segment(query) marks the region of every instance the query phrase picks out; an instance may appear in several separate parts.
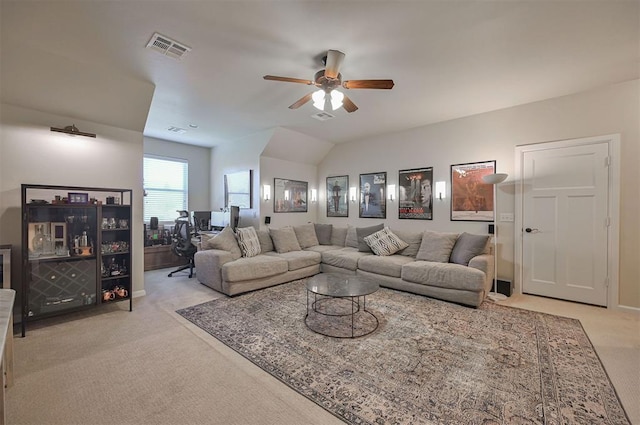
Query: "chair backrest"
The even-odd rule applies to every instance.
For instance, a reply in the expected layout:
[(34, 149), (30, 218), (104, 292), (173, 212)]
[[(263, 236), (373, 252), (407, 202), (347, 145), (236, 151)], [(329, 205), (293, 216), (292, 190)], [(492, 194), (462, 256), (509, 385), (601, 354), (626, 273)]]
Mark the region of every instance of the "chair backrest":
[(194, 227), (197, 234), (203, 231), (207, 231), (211, 230), (211, 211), (193, 211), (193, 217)]
[(235, 231), (239, 224), (240, 214), (239, 215), (240, 210), (239, 206), (231, 206), (230, 209), (230, 214), (229, 225), (231, 229)]
[(181, 257), (185, 257), (189, 258), (193, 256), (197, 250), (197, 247), (191, 242), (192, 232), (191, 224), (188, 217), (181, 216), (175, 220), (175, 224), (172, 233), (172, 238), (171, 249), (174, 254)]

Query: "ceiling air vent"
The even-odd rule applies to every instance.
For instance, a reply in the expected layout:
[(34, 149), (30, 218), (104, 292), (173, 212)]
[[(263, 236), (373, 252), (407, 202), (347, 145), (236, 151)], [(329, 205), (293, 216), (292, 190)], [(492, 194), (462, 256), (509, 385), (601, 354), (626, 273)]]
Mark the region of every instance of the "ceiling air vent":
[(173, 132), (179, 134), (183, 134), (187, 132), (187, 130), (183, 128), (173, 126), (169, 126), (171, 127), (167, 128), (168, 131)]
[(316, 114), (313, 114), (311, 117), (321, 121), (324, 121), (329, 120), (335, 118), (335, 116), (329, 113), (325, 112), (320, 112)]
[(146, 47), (156, 51), (162, 54), (175, 59), (181, 59), (185, 54), (191, 50), (191, 48), (167, 37), (158, 33), (154, 33), (154, 34), (148, 43)]

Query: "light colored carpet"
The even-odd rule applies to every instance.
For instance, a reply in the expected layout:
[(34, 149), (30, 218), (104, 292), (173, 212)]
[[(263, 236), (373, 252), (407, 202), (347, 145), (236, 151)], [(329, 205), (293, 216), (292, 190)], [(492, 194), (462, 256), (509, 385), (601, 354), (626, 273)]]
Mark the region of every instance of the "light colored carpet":
[[(7, 392), (7, 415), (9, 424), (336, 424), (343, 422), (294, 391), (177, 314), (175, 310), (224, 296), (181, 274), (167, 279), (168, 269), (144, 273), (147, 296), (135, 299), (133, 312), (128, 312), (126, 304), (108, 306), (83, 314), (62, 316), (54, 320), (30, 323), (26, 338), (15, 337), (15, 383)], [(640, 424), (639, 366), (640, 362), (640, 321), (636, 315), (611, 312), (603, 309), (530, 297), (512, 297), (509, 302), (525, 308), (579, 318), (596, 348), (633, 424)]]

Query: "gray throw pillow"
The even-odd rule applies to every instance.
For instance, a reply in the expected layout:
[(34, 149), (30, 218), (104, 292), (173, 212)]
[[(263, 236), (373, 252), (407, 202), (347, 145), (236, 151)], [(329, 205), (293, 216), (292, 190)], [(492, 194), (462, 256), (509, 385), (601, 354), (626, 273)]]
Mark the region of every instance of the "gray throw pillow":
[(422, 231), (418, 232), (412, 232), (397, 230), (392, 231), (402, 240), (408, 243), (408, 247), (404, 249), (397, 252), (398, 255), (401, 255), (415, 258), (419, 250), (422, 241), (423, 233)]
[(362, 228), (356, 228), (357, 240), (357, 245), (358, 251), (363, 252), (372, 252), (371, 248), (364, 239), (365, 237), (373, 234), (374, 233), (384, 229), (384, 223), (373, 226)]
[(242, 253), (237, 242), (235, 235), (233, 231), (230, 227), (226, 227), (218, 234), (212, 238), (207, 241), (206, 246), (203, 246), (204, 249), (217, 249), (227, 251), (231, 253), (234, 260), (238, 259), (242, 257)]
[(417, 260), (431, 261), (433, 262), (448, 263), (451, 253), (456, 241), (458, 234), (452, 233), (444, 233), (425, 231), (423, 234), (422, 241), (418, 252), (416, 256)]
[(318, 241), (320, 245), (331, 245), (332, 230), (333, 226), (332, 224), (314, 224), (316, 234)]
[(345, 242), (348, 229), (345, 227), (335, 227), (332, 229), (331, 238), (331, 245), (333, 245), (343, 247), (345, 246)]
[(288, 226), (283, 228), (278, 229), (274, 228), (270, 228), (270, 233), (276, 252), (281, 253), (285, 253), (295, 251), (301, 251), (301, 248), (297, 239), (295, 232), (292, 227)]
[(261, 251), (263, 253), (269, 252), (274, 250), (274, 248), (272, 240), (268, 230), (264, 230), (258, 229), (256, 231), (259, 241), (260, 241)]
[(313, 223), (307, 223), (307, 224), (295, 226), (293, 227), (296, 237), (301, 248), (304, 249), (310, 247), (319, 245), (319, 243), (316, 234), (315, 227)]
[(489, 240), (489, 235), (476, 235), (463, 232), (458, 238), (454, 246), (450, 256), (450, 262), (467, 266), (472, 258), (483, 253)]
[(356, 228), (350, 225), (348, 225), (344, 245), (346, 247), (358, 248), (358, 239), (356, 231)]

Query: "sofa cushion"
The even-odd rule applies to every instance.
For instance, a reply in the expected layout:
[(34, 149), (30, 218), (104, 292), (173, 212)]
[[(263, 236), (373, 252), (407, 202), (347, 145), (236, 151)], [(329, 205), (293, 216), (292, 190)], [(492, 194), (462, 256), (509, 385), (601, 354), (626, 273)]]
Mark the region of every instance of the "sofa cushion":
[(343, 247), (332, 245), (319, 245), (311, 247), (305, 249), (305, 251), (311, 251), (321, 253), (325, 252), (342, 248)]
[(356, 231), (356, 228), (350, 225), (348, 225), (346, 235), (344, 246), (347, 247), (358, 248), (358, 239)]
[(421, 260), (445, 263), (449, 262), (450, 255), (458, 235), (453, 233), (444, 233), (425, 231), (423, 234), (421, 245), (416, 257), (417, 260)]
[(476, 235), (463, 232), (457, 239), (450, 256), (450, 262), (462, 265), (467, 266), (472, 258), (483, 253), (489, 240), (489, 235)]
[(309, 223), (301, 225), (295, 226), (294, 225), (293, 229), (301, 249), (307, 248), (311, 246), (315, 246), (319, 244), (316, 234), (315, 227), (313, 223)]
[(364, 237), (364, 240), (374, 253), (379, 256), (389, 256), (409, 246), (408, 244), (401, 239), (387, 228), (385, 228), (368, 236)]
[(251, 226), (244, 228), (236, 228), (236, 235), (240, 249), (241, 249), (242, 257), (253, 257), (261, 253), (261, 247), (259, 239), (254, 228)]
[(285, 259), (262, 254), (254, 257), (244, 258), (240, 258), (235, 261), (227, 263), (222, 266), (222, 276), (225, 281), (230, 282), (237, 282), (263, 278), (270, 277), (288, 272), (288, 263)]
[(275, 256), (278, 258), (285, 259), (288, 264), (288, 270), (292, 271), (304, 268), (306, 267), (320, 264), (321, 260), (321, 254), (317, 252), (311, 251), (294, 251), (280, 254), (274, 252), (268, 253), (265, 255)]
[(256, 233), (260, 242), (261, 248), (261, 253), (264, 253), (269, 252), (274, 250), (274, 248), (272, 240), (268, 230), (256, 229)]
[(402, 266), (406, 264), (414, 261), (414, 259), (410, 257), (400, 255), (378, 256), (371, 255), (369, 256), (363, 256), (358, 259), (358, 269), (376, 274), (399, 278), (401, 277)]
[(280, 229), (274, 228), (270, 228), (270, 235), (271, 235), (275, 250), (279, 253), (284, 253), (294, 251), (300, 251), (301, 249), (295, 233), (292, 227), (288, 226)]
[(331, 240), (331, 245), (342, 247), (344, 247), (347, 233), (348, 229), (345, 227), (335, 227), (335, 225), (332, 229)]
[(415, 258), (419, 250), (422, 241), (423, 233), (422, 231), (418, 232), (414, 232), (398, 230), (392, 230), (397, 236), (408, 244), (406, 248), (402, 250), (397, 252), (397, 254), (410, 257)]
[(464, 290), (478, 292), (484, 290), (485, 274), (481, 271), (477, 269), (457, 264), (422, 261), (413, 261), (402, 266), (401, 278), (408, 282), (444, 288)]
[(221, 232), (214, 237), (209, 239), (204, 245), (203, 243), (203, 249), (218, 249), (230, 252), (234, 260), (241, 258), (242, 254), (237, 242), (236, 238), (234, 233), (230, 227), (225, 227)]
[(359, 252), (357, 249), (349, 247), (342, 248), (328, 251), (322, 253), (322, 263), (336, 267), (354, 271), (358, 268), (358, 261), (361, 257), (369, 255), (373, 257), (372, 253), (367, 253)]
[(332, 235), (332, 231), (333, 225), (331, 224), (314, 224), (316, 234), (319, 245), (332, 245), (331, 239)]
[(364, 239), (364, 237), (368, 236), (383, 229), (385, 224), (381, 223), (374, 226), (366, 227), (362, 227), (356, 228), (357, 242), (357, 247), (360, 252), (372, 252), (372, 250)]

